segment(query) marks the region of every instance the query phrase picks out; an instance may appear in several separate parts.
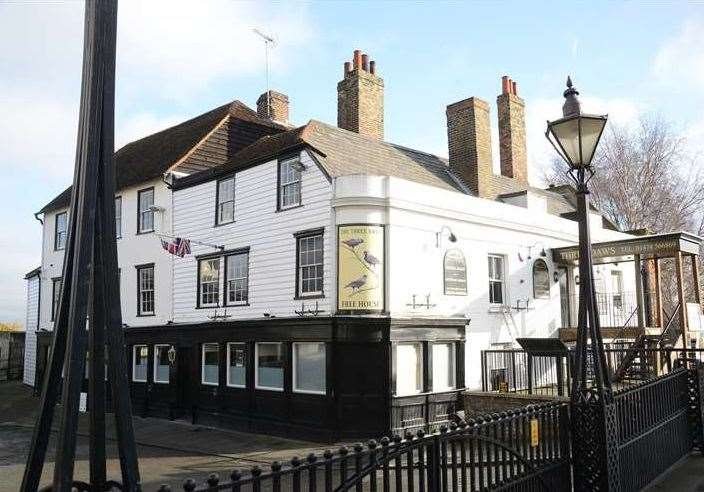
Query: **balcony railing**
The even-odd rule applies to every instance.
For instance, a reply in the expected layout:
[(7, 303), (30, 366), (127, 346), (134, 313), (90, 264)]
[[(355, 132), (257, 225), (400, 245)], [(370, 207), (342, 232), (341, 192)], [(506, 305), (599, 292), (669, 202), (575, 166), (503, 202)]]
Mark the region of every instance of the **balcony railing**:
[[(597, 310), (600, 317), (600, 323), (602, 327), (616, 328), (627, 327), (638, 327), (638, 309), (637, 295), (635, 291), (625, 291), (610, 293), (596, 293)], [(654, 327), (663, 325), (656, 314), (657, 299), (656, 292), (643, 292), (643, 309), (645, 316), (645, 326)], [(563, 319), (564, 328), (576, 328), (579, 302), (579, 294), (561, 298), (563, 313), (569, 313), (569, 321)]]

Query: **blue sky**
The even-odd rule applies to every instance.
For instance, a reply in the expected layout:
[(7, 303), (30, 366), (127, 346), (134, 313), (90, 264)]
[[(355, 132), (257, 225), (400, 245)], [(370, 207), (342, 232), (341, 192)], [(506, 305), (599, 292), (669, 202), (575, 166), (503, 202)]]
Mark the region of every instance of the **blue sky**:
[[(515, 2), (433, 3), (405, 2), (237, 3), (211, 0), (200, 2), (122, 0), (119, 11), (116, 122), (116, 140), (120, 145), (171, 125), (236, 98), (252, 106), (265, 87), (263, 43), (250, 31), (254, 26), (275, 35), (279, 43), (272, 53), (272, 87), (290, 96), (293, 123), (302, 124), (312, 118), (336, 123), (336, 84), (354, 48), (363, 49), (375, 60), (386, 87), (386, 137), (390, 141), (446, 156), (445, 106), (464, 97), (477, 96), (490, 102), (495, 120), (495, 98), (500, 89), (500, 75), (508, 74), (518, 82), (519, 93), (526, 101), (531, 180), (539, 185), (540, 167), (551, 158), (541, 134), (545, 120), (559, 116), (564, 79), (569, 72), (582, 93), (585, 110), (609, 113), (611, 121), (632, 125), (642, 113), (660, 113), (688, 137), (691, 152), (704, 150), (704, 4), (655, 5), (632, 2)], [(40, 226), (31, 215), (70, 183), (73, 165), (82, 47), (82, 2), (29, 3), (0, 3), (0, 172), (0, 224), (0, 321), (24, 320), (25, 285), (21, 275), (40, 264)]]

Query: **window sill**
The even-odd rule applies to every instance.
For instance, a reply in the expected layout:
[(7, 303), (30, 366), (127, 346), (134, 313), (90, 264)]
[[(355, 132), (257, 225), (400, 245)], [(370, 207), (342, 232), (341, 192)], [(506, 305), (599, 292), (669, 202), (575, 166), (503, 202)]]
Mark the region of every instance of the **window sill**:
[(298, 295), (294, 297), (294, 300), (309, 300), (324, 299), (325, 297), (324, 293), (320, 293), (322, 294), (304, 295)]
[(208, 305), (202, 306), (204, 305), (198, 305), (200, 306), (196, 306), (195, 309), (219, 309), (224, 307), (225, 306), (213, 305)]
[(154, 233), (155, 231), (153, 228), (152, 230), (138, 231), (137, 230), (136, 235), (145, 235)]
[(291, 391), (294, 394), (316, 395), (319, 396), (327, 396), (327, 393), (324, 391), (316, 391), (296, 390), (295, 389)]
[(219, 385), (219, 383), (213, 383), (205, 382), (201, 381), (201, 385), (205, 386), (214, 387), (218, 387)]
[(236, 389), (245, 390), (247, 389), (246, 385), (235, 385), (227, 384), (226, 387), (228, 389)]
[(222, 307), (226, 308), (229, 308), (246, 307), (250, 306), (249, 302), (244, 302), (246, 303), (234, 304), (227, 304)]
[(304, 206), (303, 204), (297, 204), (299, 205), (294, 205), (283, 208), (279, 207), (278, 209), (277, 207), (276, 213), (283, 212), (284, 212), (295, 209), (300, 208)]
[(235, 224), (236, 222), (236, 220), (231, 220), (233, 221), (223, 222), (215, 222), (213, 227), (218, 227)]
[(154, 317), (156, 316), (155, 313), (147, 313), (145, 314), (138, 314), (135, 316), (140, 317)]
[(270, 391), (274, 392), (283, 393), (285, 389), (281, 388), (263, 387), (259, 386), (255, 386), (255, 390), (264, 391)]

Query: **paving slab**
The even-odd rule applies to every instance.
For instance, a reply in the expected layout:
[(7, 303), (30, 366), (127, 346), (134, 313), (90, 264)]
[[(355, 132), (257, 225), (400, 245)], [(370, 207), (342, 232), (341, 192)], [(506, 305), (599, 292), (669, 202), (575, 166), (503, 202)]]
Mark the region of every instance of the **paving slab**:
[[(330, 445), (263, 435), (218, 429), (161, 419), (133, 417), (140, 464), (140, 470), (145, 492), (157, 489), (160, 484), (168, 483), (177, 491), (185, 478), (194, 478), (201, 482), (211, 473), (218, 473), (223, 480), (235, 469), (245, 470), (256, 464), (266, 469), (271, 462), (276, 460), (283, 461), (295, 456), (305, 456), (310, 453), (321, 454), (325, 449), (337, 447), (341, 444)], [(0, 383), (0, 492), (14, 492), (19, 488), (31, 439), (34, 421), (38, 410), (39, 398), (32, 396), (32, 389), (18, 383)], [(88, 480), (88, 421), (87, 414), (80, 417), (77, 444), (75, 479)], [(114, 430), (111, 425), (107, 432), (108, 476), (119, 477), (119, 465)], [(56, 434), (55, 429), (52, 433), (42, 484), (50, 481), (53, 471), (53, 459)]]

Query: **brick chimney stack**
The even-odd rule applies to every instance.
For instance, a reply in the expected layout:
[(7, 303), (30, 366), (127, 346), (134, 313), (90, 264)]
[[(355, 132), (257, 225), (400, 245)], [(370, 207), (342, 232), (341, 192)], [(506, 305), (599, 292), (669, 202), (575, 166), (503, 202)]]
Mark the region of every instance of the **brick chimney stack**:
[(383, 79), (376, 75), (376, 63), (366, 54), (362, 54), (360, 50), (355, 50), (352, 62), (345, 62), (343, 78), (337, 85), (338, 95), (338, 127), (382, 140), (384, 136), (384, 84)]
[(288, 124), (289, 114), (289, 100), (287, 95), (274, 91), (269, 91), (264, 93), (257, 99), (257, 112), (260, 117), (267, 118), (280, 123)]
[(508, 177), (513, 178), (522, 184), (527, 184), (528, 180), (525, 117), (525, 103), (518, 95), (518, 88), (516, 82), (511, 80), (508, 76), (502, 76), (502, 92), (497, 98), (500, 159), (501, 174)]
[(493, 172), (492, 165), (490, 110), (487, 102), (475, 97), (471, 97), (448, 106), (446, 111), (450, 168), (461, 177), (463, 181), (475, 195), (485, 198), (491, 197)]

